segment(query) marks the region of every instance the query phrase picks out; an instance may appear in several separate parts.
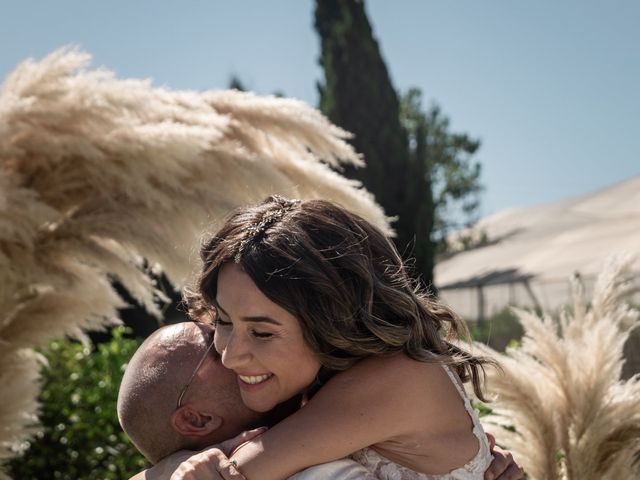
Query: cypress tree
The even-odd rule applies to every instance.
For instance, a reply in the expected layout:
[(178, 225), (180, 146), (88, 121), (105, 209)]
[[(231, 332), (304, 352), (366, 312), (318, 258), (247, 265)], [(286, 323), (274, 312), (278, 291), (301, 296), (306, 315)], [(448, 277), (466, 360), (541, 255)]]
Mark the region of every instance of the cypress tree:
[(401, 123), (400, 103), (365, 12), (364, 0), (317, 0), (315, 12), (315, 27), (321, 39), (321, 53), (320, 62), (325, 74), (324, 84), (319, 84), (320, 108), (329, 119), (354, 134), (352, 145), (364, 156), (367, 166), (361, 169), (345, 169), (345, 175), (359, 180), (373, 193), (388, 215), (398, 217), (394, 226), (397, 232), (396, 245), (402, 254), (415, 257), (415, 269), (428, 284), (432, 282), (433, 250), (430, 235), (433, 223), (431, 191), (428, 182), (426, 165), (414, 154), (410, 153), (407, 132)]

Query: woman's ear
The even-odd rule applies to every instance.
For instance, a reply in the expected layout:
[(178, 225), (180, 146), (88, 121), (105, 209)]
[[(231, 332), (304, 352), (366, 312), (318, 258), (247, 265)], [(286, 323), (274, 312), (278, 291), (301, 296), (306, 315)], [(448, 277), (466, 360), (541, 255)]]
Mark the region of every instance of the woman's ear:
[(198, 411), (188, 404), (179, 408), (172, 414), (171, 419), (173, 429), (179, 434), (185, 436), (203, 436), (207, 435), (221, 427), (223, 423), (222, 418), (210, 412)]

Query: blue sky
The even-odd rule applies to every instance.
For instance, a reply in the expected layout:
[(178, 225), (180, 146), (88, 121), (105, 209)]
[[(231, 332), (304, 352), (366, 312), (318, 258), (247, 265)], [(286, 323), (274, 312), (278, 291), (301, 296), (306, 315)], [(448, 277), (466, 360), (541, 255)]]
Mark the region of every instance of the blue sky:
[[(483, 166), (483, 214), (488, 214), (509, 207), (535, 204), (587, 193), (640, 174), (640, 2), (633, 0), (498, 1), (368, 0), (367, 11), (396, 88), (421, 87), (426, 101), (436, 100), (451, 119), (453, 130), (467, 132), (483, 141), (478, 157)], [(115, 71), (118, 76), (152, 78), (155, 84), (172, 88), (201, 90), (227, 87), (231, 73), (238, 75), (248, 87), (262, 94), (279, 90), (315, 105), (317, 101), (316, 81), (322, 77), (317, 62), (320, 44), (313, 29), (313, 4), (312, 0), (158, 1), (93, 0), (17, 1), (0, 0), (0, 76), (4, 76), (27, 56), (39, 58), (62, 45), (75, 44), (94, 55), (94, 63)]]

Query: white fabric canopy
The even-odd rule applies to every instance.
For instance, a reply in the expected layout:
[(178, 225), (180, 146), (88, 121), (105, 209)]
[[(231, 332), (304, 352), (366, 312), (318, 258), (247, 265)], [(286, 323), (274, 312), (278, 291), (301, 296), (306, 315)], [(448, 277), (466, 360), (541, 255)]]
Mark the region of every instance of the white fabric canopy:
[(483, 315), (489, 315), (509, 304), (524, 306), (541, 306), (547, 309), (554, 309), (567, 304), (570, 300), (569, 279), (572, 275), (580, 275), (588, 290), (592, 285), (594, 277), (611, 254), (640, 254), (640, 175), (592, 194), (533, 207), (508, 209), (483, 219), (470, 230), (459, 234), (479, 237), (483, 231), (488, 239), (487, 245), (460, 253), (438, 263), (435, 270), (435, 283), (441, 290), (441, 297), (465, 317), (473, 320)]

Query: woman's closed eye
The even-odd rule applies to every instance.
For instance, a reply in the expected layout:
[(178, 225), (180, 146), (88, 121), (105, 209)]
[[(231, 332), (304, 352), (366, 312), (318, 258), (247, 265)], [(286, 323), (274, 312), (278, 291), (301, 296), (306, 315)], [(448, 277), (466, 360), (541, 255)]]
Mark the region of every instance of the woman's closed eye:
[[(250, 329), (250, 334), (254, 337), (258, 339), (268, 339), (273, 337), (274, 335), (273, 333), (254, 329)], [(216, 320), (216, 327), (223, 329), (232, 328), (233, 326), (232, 322), (224, 319), (218, 316)]]
[(274, 336), (275, 335), (269, 332), (260, 331), (252, 329), (251, 332), (252, 336), (253, 336), (259, 339), (268, 339)]

